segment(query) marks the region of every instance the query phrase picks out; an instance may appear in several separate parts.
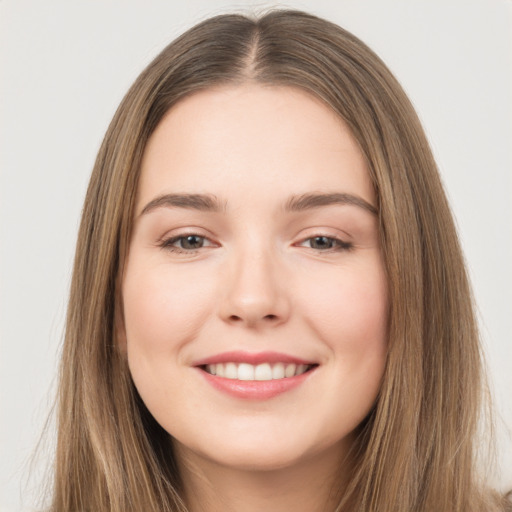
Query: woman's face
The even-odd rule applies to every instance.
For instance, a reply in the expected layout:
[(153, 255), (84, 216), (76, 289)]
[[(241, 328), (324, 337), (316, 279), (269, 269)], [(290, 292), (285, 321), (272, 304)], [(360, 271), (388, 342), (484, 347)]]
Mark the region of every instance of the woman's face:
[(120, 337), (136, 387), (151, 414), (173, 438), (180, 454), (237, 468), (283, 468), (314, 457), (342, 455), (351, 443), (351, 434), (370, 411), (378, 392), (386, 360), (388, 299), (386, 280), (380, 249), (375, 197), (364, 158), (346, 125), (323, 104), (306, 93), (293, 88), (247, 85), (227, 86), (196, 93), (174, 106), (153, 133), (144, 155), (131, 243), (122, 284), (123, 319)]

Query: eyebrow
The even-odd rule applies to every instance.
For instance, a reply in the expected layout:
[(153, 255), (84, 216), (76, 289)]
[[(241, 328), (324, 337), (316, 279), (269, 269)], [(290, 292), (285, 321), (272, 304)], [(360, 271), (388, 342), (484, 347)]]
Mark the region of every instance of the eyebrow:
[[(286, 202), (284, 206), (284, 211), (297, 212), (319, 208), (324, 206), (339, 205), (350, 205), (359, 207), (369, 212), (374, 215), (377, 215), (377, 208), (359, 196), (346, 193), (307, 193), (305, 194), (291, 196)], [(161, 207), (190, 209), (211, 212), (220, 212), (226, 210), (226, 203), (221, 203), (215, 195), (211, 194), (165, 194), (159, 196), (147, 203), (140, 214), (141, 216)]]
[(215, 195), (205, 194), (164, 194), (150, 201), (143, 209), (140, 215), (143, 215), (148, 213), (159, 207), (178, 208), (192, 209), (202, 211), (219, 212), (225, 210), (225, 204), (223, 205)]
[(291, 197), (285, 204), (285, 210), (296, 212), (332, 205), (350, 205), (359, 207), (369, 212), (374, 215), (378, 214), (377, 208), (359, 196), (347, 193), (309, 193)]

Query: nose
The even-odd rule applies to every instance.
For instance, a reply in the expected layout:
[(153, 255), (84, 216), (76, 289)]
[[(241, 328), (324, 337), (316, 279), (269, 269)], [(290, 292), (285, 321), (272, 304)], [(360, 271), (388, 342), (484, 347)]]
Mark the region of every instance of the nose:
[(255, 328), (261, 328), (265, 326), (277, 326), (287, 321), (290, 314), (290, 300), (285, 286), (283, 273), (278, 264), (276, 256), (269, 251), (252, 251), (251, 255), (246, 253), (233, 258), (227, 263), (228, 267), (224, 281), (221, 285), (222, 290), (220, 298), (220, 315), (223, 321), (233, 324)]

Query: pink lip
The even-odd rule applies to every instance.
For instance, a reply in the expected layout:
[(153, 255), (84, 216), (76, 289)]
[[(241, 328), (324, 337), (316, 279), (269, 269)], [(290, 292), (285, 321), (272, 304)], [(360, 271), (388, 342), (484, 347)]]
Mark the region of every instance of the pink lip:
[(237, 363), (247, 363), (253, 365), (265, 363), (280, 363), (302, 365), (316, 365), (317, 363), (286, 354), (270, 351), (254, 353), (239, 351), (229, 351), (205, 358), (194, 362), (193, 365), (205, 380), (216, 389), (236, 398), (258, 400), (266, 400), (291, 390), (303, 383), (314, 372), (315, 368), (297, 376), (266, 381), (245, 381), (215, 376), (205, 371), (203, 367), (207, 365), (232, 362)]
[(264, 352), (252, 353), (241, 351), (231, 351), (222, 353), (196, 361), (191, 366), (204, 366), (210, 364), (233, 362), (238, 363), (246, 363), (256, 365), (268, 362), (269, 363), (276, 363), (280, 362), (290, 364), (317, 364), (313, 361), (309, 361), (282, 353), (268, 351)]
[(202, 369), (198, 368), (199, 372), (206, 381), (216, 389), (233, 397), (241, 399), (262, 400), (266, 400), (291, 390), (297, 387), (305, 381), (313, 373), (315, 369), (313, 369), (300, 375), (288, 378), (265, 381), (244, 381), (220, 377), (210, 374)]

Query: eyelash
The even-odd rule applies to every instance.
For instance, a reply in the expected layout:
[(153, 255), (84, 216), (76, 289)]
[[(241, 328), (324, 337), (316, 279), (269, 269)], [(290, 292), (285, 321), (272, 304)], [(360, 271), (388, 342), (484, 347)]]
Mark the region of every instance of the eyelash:
[(203, 241), (203, 242), (209, 240), (204, 236), (193, 233), (189, 233), (176, 236), (162, 241), (160, 245), (162, 248), (174, 253), (193, 254), (197, 252), (205, 246), (202, 246), (196, 249), (186, 249), (174, 246), (177, 242), (182, 241), (188, 238), (194, 237)]
[(330, 242), (333, 245), (325, 250), (316, 249), (312, 247), (309, 247), (313, 250), (317, 250), (322, 253), (349, 251), (354, 247), (352, 243), (344, 241), (338, 238), (322, 235), (317, 235), (315, 236), (306, 238), (300, 243), (301, 247), (305, 242), (311, 241), (317, 239), (323, 239)]
[[(194, 254), (206, 246), (202, 245), (195, 249), (185, 249), (182, 247), (175, 246), (176, 243), (192, 237), (202, 240), (201, 242), (210, 241), (204, 236), (193, 233), (175, 236), (162, 241), (160, 245), (162, 248), (175, 253), (190, 254)], [(352, 243), (344, 241), (335, 237), (331, 237), (322, 235), (316, 235), (318, 236), (309, 237), (301, 241), (298, 245), (301, 246), (306, 242), (318, 239), (323, 239), (329, 242), (330, 246), (324, 250), (320, 249), (316, 249), (313, 247), (308, 247), (311, 249), (323, 253), (350, 251), (354, 247)], [(216, 244), (211, 243), (211, 245), (207, 245), (206, 247), (214, 246)]]

